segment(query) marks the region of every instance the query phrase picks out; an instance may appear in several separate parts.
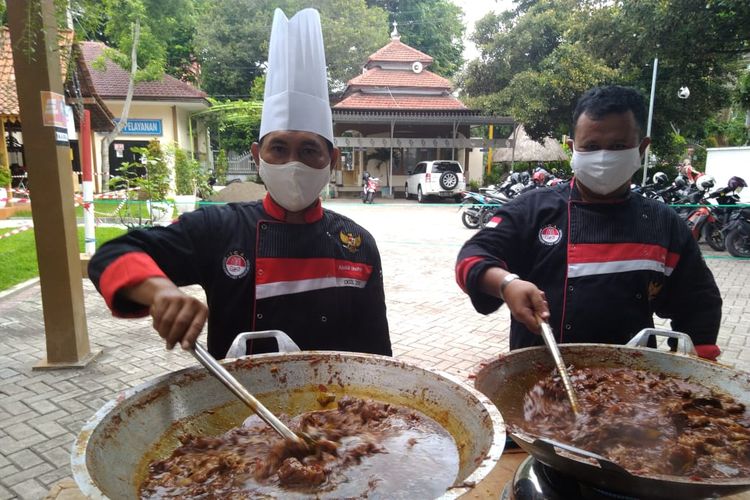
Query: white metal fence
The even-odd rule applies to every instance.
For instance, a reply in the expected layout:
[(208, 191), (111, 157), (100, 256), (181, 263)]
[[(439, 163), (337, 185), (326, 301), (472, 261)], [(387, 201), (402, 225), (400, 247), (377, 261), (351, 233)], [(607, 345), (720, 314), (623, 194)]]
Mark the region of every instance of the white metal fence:
[(251, 153), (249, 152), (239, 154), (234, 152), (229, 152), (227, 156), (228, 162), (228, 169), (227, 176), (229, 179), (238, 178), (245, 178), (249, 176), (256, 176), (258, 172), (257, 166), (254, 161)]

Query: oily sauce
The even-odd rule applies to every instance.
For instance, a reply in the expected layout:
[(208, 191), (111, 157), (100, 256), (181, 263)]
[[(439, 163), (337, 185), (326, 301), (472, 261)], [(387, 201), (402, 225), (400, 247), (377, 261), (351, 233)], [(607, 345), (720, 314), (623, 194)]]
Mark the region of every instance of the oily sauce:
[(336, 409), (306, 412), (286, 422), (292, 430), (305, 432), (316, 440), (317, 445), (312, 448), (301, 448), (285, 442), (256, 416), (249, 417), (242, 426), (232, 429), (219, 437), (182, 436), (182, 444), (168, 458), (150, 463), (148, 476), (139, 489), (140, 497), (146, 499), (210, 497), (235, 498), (307, 498), (311, 495), (321, 498), (432, 498), (442, 495), (453, 483), (458, 473), (459, 459), (456, 445), (449, 433), (432, 419), (416, 411), (395, 405), (354, 398), (342, 398)]
[(572, 411), (559, 376), (554, 372), (534, 385), (524, 397), (524, 423), (516, 427), (523, 432), (554, 439), (603, 456), (636, 475), (668, 474), (698, 479), (750, 477), (750, 415), (744, 405), (728, 395), (693, 382), (643, 370), (620, 368), (582, 368), (570, 370), (571, 379), (582, 408), (581, 415), (576, 418)]

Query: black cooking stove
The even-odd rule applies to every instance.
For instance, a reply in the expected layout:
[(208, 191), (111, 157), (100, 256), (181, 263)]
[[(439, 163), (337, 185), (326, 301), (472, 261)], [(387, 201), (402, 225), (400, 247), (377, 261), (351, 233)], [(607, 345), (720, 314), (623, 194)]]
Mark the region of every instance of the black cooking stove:
[(501, 495), (500, 500), (567, 500), (576, 499), (595, 500), (604, 499), (629, 500), (635, 498), (610, 492), (580, 482), (573, 478), (547, 466), (530, 456), (519, 465), (512, 480), (507, 483)]

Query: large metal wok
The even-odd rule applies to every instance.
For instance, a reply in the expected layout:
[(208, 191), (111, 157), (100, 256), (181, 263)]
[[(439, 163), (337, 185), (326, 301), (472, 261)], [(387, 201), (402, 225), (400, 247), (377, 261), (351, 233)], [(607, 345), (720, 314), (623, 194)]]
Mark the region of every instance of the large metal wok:
[[(698, 481), (685, 477), (662, 475), (634, 475), (604, 457), (553, 440), (527, 434), (517, 429), (524, 429), (523, 406), (524, 396), (535, 383), (549, 374), (554, 367), (553, 361), (545, 346), (515, 350), (486, 363), (477, 374), (475, 387), (490, 398), (499, 409), (507, 425), (509, 434), (518, 445), (541, 462), (580, 481), (612, 492), (643, 498), (701, 498), (722, 496), (750, 489), (750, 478), (702, 480)], [(623, 367), (659, 372), (679, 378), (688, 378), (707, 387), (720, 389), (746, 405), (750, 405), (750, 375), (686, 354), (674, 354), (666, 351), (640, 347), (645, 345), (651, 334), (679, 338), (678, 351), (694, 352), (689, 336), (680, 333), (662, 330), (648, 329), (641, 332), (625, 346), (597, 344), (561, 344), (560, 348), (565, 363), (577, 367)]]
[[(486, 396), (445, 374), (423, 369), (388, 357), (351, 353), (308, 351), (257, 355), (221, 362), (227, 369), (273, 412), (293, 415), (321, 408), (317, 398), (322, 394), (333, 393), (339, 398), (344, 395), (374, 399), (413, 408), (433, 418), (451, 434), (459, 448), (459, 471), (452, 488), (441, 498), (456, 498), (489, 473), (500, 458), (505, 442), (505, 431), (500, 414)], [(242, 422), (251, 412), (201, 366), (171, 373), (124, 392), (101, 408), (84, 426), (75, 442), (71, 459), (74, 477), (81, 491), (89, 497), (118, 499), (135, 498), (149, 461), (167, 456), (179, 445), (177, 436), (184, 432), (208, 435), (217, 435)]]

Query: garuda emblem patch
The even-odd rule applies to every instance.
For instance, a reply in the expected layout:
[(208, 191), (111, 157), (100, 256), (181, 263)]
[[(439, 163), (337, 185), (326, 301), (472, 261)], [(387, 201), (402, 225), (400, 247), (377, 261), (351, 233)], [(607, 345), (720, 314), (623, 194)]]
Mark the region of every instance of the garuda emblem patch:
[(361, 245), (362, 241), (361, 235), (355, 235), (351, 233), (346, 233), (342, 231), (340, 233), (340, 239), (344, 247), (354, 254), (357, 251)]
[(653, 281), (649, 283), (648, 292), (648, 300), (651, 301), (655, 299), (656, 297), (660, 292), (663, 286), (664, 285)]

